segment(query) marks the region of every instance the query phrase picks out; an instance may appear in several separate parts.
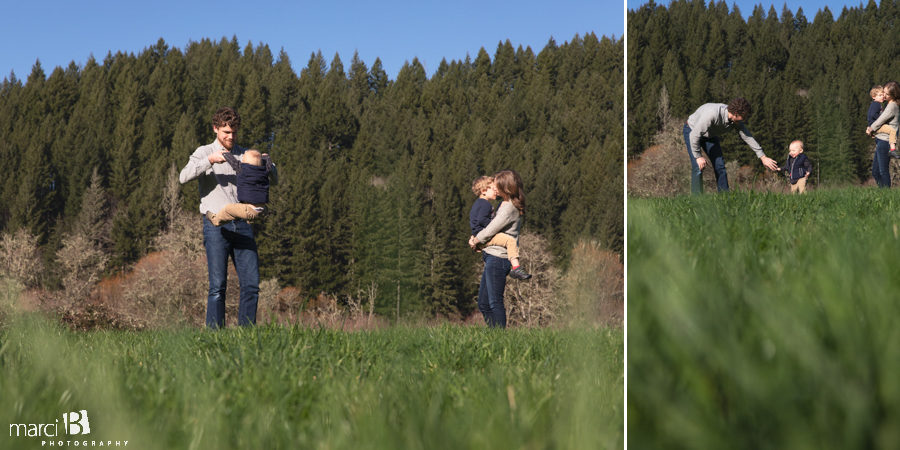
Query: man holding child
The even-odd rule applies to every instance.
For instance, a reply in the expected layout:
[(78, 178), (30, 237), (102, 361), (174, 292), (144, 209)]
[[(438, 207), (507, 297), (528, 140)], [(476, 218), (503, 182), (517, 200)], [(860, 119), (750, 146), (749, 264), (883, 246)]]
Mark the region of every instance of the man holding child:
[[(206, 251), (209, 281), (206, 324), (209, 328), (221, 328), (225, 326), (225, 299), (227, 280), (227, 267), (229, 255), (233, 261), (239, 278), (240, 296), (237, 322), (240, 326), (255, 325), (259, 290), (259, 270), (257, 246), (252, 228), (248, 222), (240, 218), (218, 225), (211, 222), (209, 216), (222, 211), (227, 205), (239, 203), (236, 171), (230, 164), (224, 164), (227, 156), (241, 157), (246, 151), (234, 143), (240, 126), (240, 115), (231, 107), (222, 107), (217, 110), (212, 119), (212, 128), (217, 138), (211, 143), (197, 148), (179, 175), (182, 184), (197, 178), (201, 197), (199, 208), (203, 222), (204, 244)], [(277, 184), (277, 172), (272, 166), (268, 176), (271, 184)]]

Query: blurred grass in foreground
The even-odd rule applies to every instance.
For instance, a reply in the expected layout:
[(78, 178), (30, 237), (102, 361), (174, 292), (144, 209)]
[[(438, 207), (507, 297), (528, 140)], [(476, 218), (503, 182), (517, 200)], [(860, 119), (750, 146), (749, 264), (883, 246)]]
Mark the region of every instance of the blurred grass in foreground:
[[(621, 329), (511, 329), (504, 332), (475, 327), (398, 328), (354, 333), (322, 329), (268, 325), (250, 329), (228, 329), (217, 332), (193, 329), (138, 332), (72, 332), (36, 315), (11, 312), (6, 305), (13, 294), (7, 287), (0, 316), (0, 424), (51, 423), (67, 411), (87, 410), (92, 433), (77, 440), (129, 440), (129, 448), (355, 448), (621, 448), (623, 444), (623, 334)], [(0, 436), (1, 448), (41, 448), (41, 438), (10, 437)]]
[(900, 327), (895, 322), (900, 316), (900, 196), (896, 191), (855, 188), (793, 196), (744, 192), (653, 200), (628, 199), (628, 442), (630, 448), (784, 448), (799, 449), (900, 448)]

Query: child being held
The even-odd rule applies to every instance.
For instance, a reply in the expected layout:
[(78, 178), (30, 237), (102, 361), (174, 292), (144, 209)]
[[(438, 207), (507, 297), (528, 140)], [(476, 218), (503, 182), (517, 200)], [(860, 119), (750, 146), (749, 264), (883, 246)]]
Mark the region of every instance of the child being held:
[(799, 140), (794, 140), (789, 147), (789, 156), (785, 164), (782, 166), (784, 171), (787, 172), (791, 185), (791, 193), (805, 193), (806, 187), (806, 182), (811, 172), (811, 162), (803, 152), (803, 142)]
[[(889, 94), (887, 94), (883, 86), (877, 85), (870, 90), (870, 95), (873, 100), (867, 112), (867, 123), (870, 128), (875, 121), (879, 118), (884, 109), (883, 103), (886, 99), (893, 102), (897, 99), (891, 99)], [(898, 130), (884, 122), (877, 130), (870, 130), (870, 135), (882, 133), (887, 134), (889, 138), (889, 143), (890, 147), (889, 154), (892, 158), (900, 158), (900, 153), (896, 152), (896, 147), (898, 135)]]
[(264, 205), (268, 202), (269, 174), (274, 168), (268, 154), (262, 154), (258, 151), (252, 149), (244, 152), (240, 161), (230, 152), (222, 153), (226, 160), (236, 172), (237, 179), (236, 184), (239, 203), (228, 204), (217, 213), (208, 212), (207, 217), (213, 225), (218, 226), (222, 223), (231, 221), (237, 218), (251, 220), (255, 218), (265, 210)]
[(883, 110), (884, 96), (884, 90), (882, 85), (875, 85), (870, 91), (870, 95), (873, 100), (868, 109), (867, 114), (867, 125), (871, 126), (874, 121), (878, 118)]
[[(488, 176), (482, 176), (473, 181), (472, 191), (478, 197), (470, 210), (470, 223), (472, 235), (475, 236), (490, 223), (493, 215), (493, 207), (489, 201), (497, 198), (497, 191), (493, 183), (493, 178)], [(515, 279), (525, 280), (533, 277), (519, 265), (517, 239), (504, 233), (496, 233), (484, 246), (495, 245), (505, 247), (512, 266), (509, 276)]]

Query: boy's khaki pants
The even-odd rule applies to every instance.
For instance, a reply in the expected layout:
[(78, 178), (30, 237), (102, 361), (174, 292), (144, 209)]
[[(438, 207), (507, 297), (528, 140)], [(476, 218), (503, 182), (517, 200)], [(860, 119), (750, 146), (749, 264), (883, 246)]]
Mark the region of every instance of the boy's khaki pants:
[(228, 204), (219, 211), (211, 220), (214, 225), (219, 227), (219, 223), (231, 221), (237, 218), (248, 220), (252, 220), (258, 216), (257, 207), (261, 207), (261, 205), (257, 205), (244, 203), (231, 203), (233, 204)]
[(796, 184), (792, 184), (791, 187), (791, 193), (805, 193), (806, 187), (806, 183), (807, 179), (808, 178), (804, 177), (798, 180)]
[(490, 240), (483, 245), (488, 246), (494, 245), (506, 247), (509, 260), (517, 259), (519, 255), (516, 238), (504, 233), (498, 233)]
[(896, 130), (892, 127), (888, 125), (883, 125), (874, 133), (885, 133), (889, 135), (889, 143), (891, 148), (896, 148), (897, 140), (897, 135)]

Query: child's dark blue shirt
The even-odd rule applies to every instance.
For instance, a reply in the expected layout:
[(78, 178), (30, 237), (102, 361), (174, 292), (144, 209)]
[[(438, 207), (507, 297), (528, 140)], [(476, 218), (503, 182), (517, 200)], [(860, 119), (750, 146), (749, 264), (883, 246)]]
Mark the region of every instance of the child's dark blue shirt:
[(799, 179), (802, 178), (811, 172), (811, 162), (803, 152), (794, 157), (788, 157), (787, 161), (783, 167), (788, 174), (791, 184), (796, 184)]
[(237, 184), (238, 201), (242, 203), (261, 204), (268, 202), (269, 180), (267, 167), (265, 165), (261, 166), (257, 166), (245, 163), (241, 163), (241, 170), (237, 175)]
[(491, 203), (487, 200), (482, 198), (478, 198), (473, 205), (470, 211), (470, 224), (472, 231), (472, 236), (476, 235), (490, 223), (492, 217), (493, 209)]
[(270, 184), (269, 179), (269, 173), (272, 169), (273, 165), (268, 155), (262, 157), (263, 165), (259, 166), (240, 162), (231, 152), (227, 152), (222, 155), (236, 172), (236, 182), (238, 202), (242, 203), (259, 204), (263, 204), (268, 202), (268, 193)]
[(882, 103), (877, 102), (873, 100), (869, 107), (867, 115), (867, 125), (871, 126), (871, 125), (880, 115), (883, 109)]

